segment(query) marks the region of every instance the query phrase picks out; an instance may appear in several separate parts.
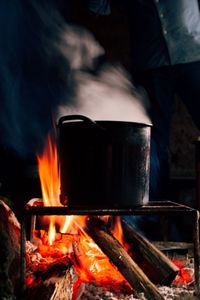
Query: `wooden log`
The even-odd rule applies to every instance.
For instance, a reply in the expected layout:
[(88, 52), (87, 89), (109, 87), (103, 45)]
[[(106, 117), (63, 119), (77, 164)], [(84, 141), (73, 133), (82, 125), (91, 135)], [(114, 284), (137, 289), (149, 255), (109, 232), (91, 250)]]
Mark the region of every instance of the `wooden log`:
[(163, 296), (160, 293), (156, 286), (152, 283), (141, 269), (132, 259), (127, 252), (119, 242), (110, 234), (97, 226), (96, 222), (92, 218), (88, 222), (88, 233), (93, 239), (101, 249), (108, 257), (111, 261), (117, 268), (124, 277), (129, 283), (135, 291), (143, 292), (148, 300), (164, 300)]
[[(137, 260), (141, 261), (142, 260), (144, 261), (143, 265), (145, 266), (144, 268), (141, 267), (145, 273), (154, 283), (159, 284), (168, 285), (172, 283), (179, 271), (178, 267), (162, 252), (155, 246), (131, 226), (124, 221), (122, 221), (122, 225), (125, 239), (131, 247), (133, 251), (136, 256), (134, 260), (137, 262)], [(146, 267), (146, 271), (145, 271), (145, 267)]]
[(25, 295), (25, 299), (30, 300), (40, 299), (47, 300), (72, 300), (73, 294), (73, 290), (74, 284), (77, 279), (77, 276), (74, 268), (72, 265), (68, 265), (59, 263), (53, 265), (42, 275), (41, 280), (39, 284), (28, 287)]
[(20, 265), (20, 225), (12, 210), (10, 208), (5, 202), (7, 200), (2, 198), (0, 201), (0, 299), (14, 299), (15, 293), (18, 288), (20, 277), (19, 267)]

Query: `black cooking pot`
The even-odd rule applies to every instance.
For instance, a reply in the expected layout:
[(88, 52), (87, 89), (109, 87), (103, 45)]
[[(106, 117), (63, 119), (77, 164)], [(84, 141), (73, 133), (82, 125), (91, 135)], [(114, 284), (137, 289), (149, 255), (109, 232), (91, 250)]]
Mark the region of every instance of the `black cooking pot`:
[(150, 125), (129, 122), (117, 121), (93, 121), (85, 116), (77, 115), (68, 115), (60, 118), (58, 125), (59, 137), (59, 149), (61, 184), (61, 203), (72, 208), (132, 208), (146, 204), (148, 201), (149, 187)]

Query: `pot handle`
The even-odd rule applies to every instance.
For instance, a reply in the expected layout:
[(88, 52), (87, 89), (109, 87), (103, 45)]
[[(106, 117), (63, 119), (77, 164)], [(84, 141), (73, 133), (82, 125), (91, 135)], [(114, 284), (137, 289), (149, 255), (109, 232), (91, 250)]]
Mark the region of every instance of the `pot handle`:
[(82, 121), (88, 123), (88, 124), (93, 126), (99, 129), (104, 130), (105, 130), (104, 128), (100, 126), (94, 121), (87, 117), (83, 115), (80, 115), (76, 114), (74, 115), (69, 115), (63, 116), (59, 119), (58, 123), (58, 127), (62, 126), (66, 121)]

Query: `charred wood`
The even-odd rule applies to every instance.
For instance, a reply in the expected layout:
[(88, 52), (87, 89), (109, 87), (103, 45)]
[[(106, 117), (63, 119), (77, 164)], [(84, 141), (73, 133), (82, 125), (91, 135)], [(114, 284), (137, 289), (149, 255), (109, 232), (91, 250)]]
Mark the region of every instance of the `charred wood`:
[(178, 267), (162, 252), (148, 240), (137, 231), (131, 226), (124, 221), (122, 221), (123, 230), (125, 238), (128, 243), (131, 247), (134, 253), (134, 261), (139, 264), (141, 262), (141, 267), (145, 273), (154, 283), (159, 284), (168, 285), (172, 283), (179, 271)]
[(59, 263), (52, 265), (42, 276), (39, 284), (31, 286), (27, 288), (25, 298), (28, 300), (42, 299), (45, 300), (71, 300), (73, 296), (73, 290), (74, 284), (77, 279), (76, 273), (73, 266)]

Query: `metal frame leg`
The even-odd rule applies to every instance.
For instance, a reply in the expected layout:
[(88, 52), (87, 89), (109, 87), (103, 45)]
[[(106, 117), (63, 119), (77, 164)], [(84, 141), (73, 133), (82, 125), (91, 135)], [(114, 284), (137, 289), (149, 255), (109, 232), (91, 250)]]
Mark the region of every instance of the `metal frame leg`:
[(200, 251), (199, 234), (199, 211), (197, 210), (195, 211), (194, 220), (194, 224), (193, 237), (194, 255), (194, 262), (195, 280), (195, 291), (196, 295), (200, 296)]
[(23, 300), (25, 296), (25, 292), (26, 286), (25, 282), (26, 266), (26, 256), (25, 258), (26, 252), (26, 220), (24, 215), (21, 222), (21, 256), (20, 265), (21, 285), (20, 296), (20, 300)]

